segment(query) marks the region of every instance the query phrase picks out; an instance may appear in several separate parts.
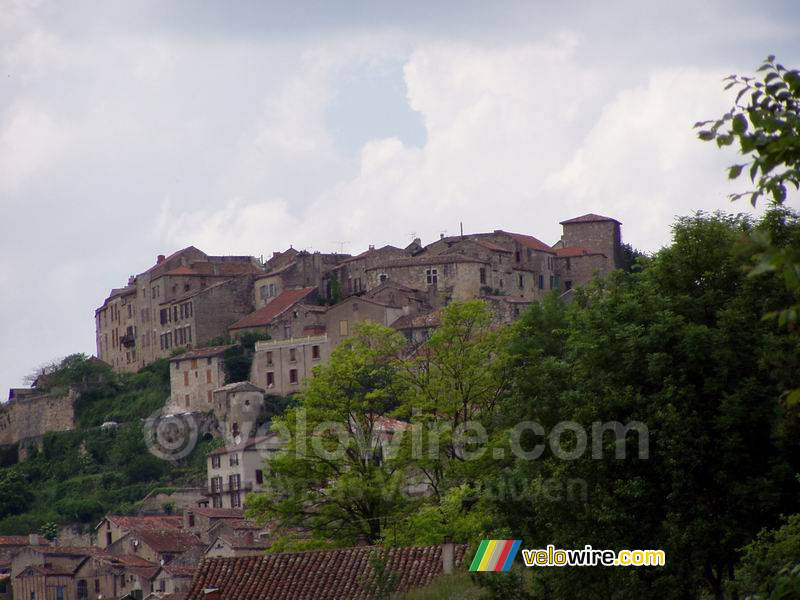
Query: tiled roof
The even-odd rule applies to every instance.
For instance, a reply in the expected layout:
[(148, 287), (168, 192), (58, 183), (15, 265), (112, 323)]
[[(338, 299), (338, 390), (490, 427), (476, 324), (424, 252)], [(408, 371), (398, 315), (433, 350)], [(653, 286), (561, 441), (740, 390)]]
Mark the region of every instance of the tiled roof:
[(603, 253), (595, 251), (591, 249), (584, 247), (575, 246), (573, 247), (564, 247), (556, 249), (556, 253), (559, 258), (572, 257), (577, 257), (587, 255), (603, 255)]
[(171, 575), (181, 577), (192, 577), (195, 573), (198, 567), (194, 566), (177, 565), (173, 563), (166, 563), (160, 569)]
[(591, 213), (589, 213), (584, 215), (566, 220), (559, 223), (563, 225), (568, 224), (584, 223), (595, 222), (612, 221), (621, 224), (618, 220), (608, 217)]
[(173, 553), (182, 553), (201, 543), (199, 539), (194, 535), (186, 532), (170, 531), (146, 531), (142, 530), (133, 532), (129, 534), (130, 538), (139, 540), (156, 552)]
[(95, 547), (80, 547), (58, 546), (27, 546), (31, 551), (49, 556), (56, 555), (77, 557), (97, 555), (103, 553), (102, 549)]
[(239, 329), (262, 326), (269, 324), (272, 320), (296, 303), (301, 301), (313, 292), (315, 288), (308, 287), (304, 288), (283, 291), (280, 295), (265, 306), (261, 308), (232, 324), (228, 329)]
[(244, 518), (244, 511), (239, 509), (210, 508), (206, 507), (193, 507), (190, 511), (196, 514), (210, 518), (225, 519), (233, 519), (240, 520)]
[(5, 546), (26, 545), (30, 542), (28, 536), (0, 536), (0, 546)]
[(240, 382), (236, 382), (230, 383), (215, 389), (214, 392), (221, 391), (229, 392), (246, 391), (253, 391), (264, 392), (263, 389), (258, 387), (247, 381), (242, 381)]
[[(234, 550), (265, 550), (270, 547), (270, 543), (264, 540), (257, 538), (252, 535), (236, 535), (222, 534), (216, 537), (224, 542)], [(211, 548), (216, 543), (216, 539), (210, 546)]]
[(535, 237), (529, 235), (506, 232), (502, 232), (505, 233), (524, 247), (539, 251), (549, 252), (553, 252), (551, 247)]
[[(119, 527), (125, 529), (150, 530), (169, 530), (182, 528), (182, 517), (169, 515), (135, 516), (127, 516), (109, 515), (105, 518)], [(96, 528), (102, 526), (101, 522)]]
[(31, 571), (37, 574), (47, 576), (58, 576), (71, 575), (74, 573), (74, 569), (69, 569), (65, 567), (57, 565), (50, 565), (46, 566), (40, 565), (28, 565), (17, 576), (17, 578), (21, 578)]
[(208, 358), (220, 355), (229, 349), (234, 347), (234, 345), (226, 345), (222, 346), (216, 346), (194, 349), (174, 357), (169, 360), (172, 361), (181, 361), (191, 359), (204, 358)]
[[(375, 552), (386, 553), (387, 570), (399, 573), (396, 592), (401, 593), (413, 588), (424, 586), (443, 573), (442, 546), (387, 548), (364, 547), (229, 558), (206, 558), (201, 562), (188, 596), (188, 600), (203, 600), (203, 589), (218, 588), (224, 600), (274, 600), (288, 598), (295, 600), (358, 600), (370, 597), (364, 585), (373, 575), (370, 559)], [(455, 546), (455, 568), (463, 563), (466, 546)]]
[(407, 254), (405, 250), (391, 245), (386, 245), (382, 247), (367, 250), (357, 255), (345, 259), (339, 262), (339, 265), (345, 264), (366, 258), (372, 255), (389, 253), (392, 254)]

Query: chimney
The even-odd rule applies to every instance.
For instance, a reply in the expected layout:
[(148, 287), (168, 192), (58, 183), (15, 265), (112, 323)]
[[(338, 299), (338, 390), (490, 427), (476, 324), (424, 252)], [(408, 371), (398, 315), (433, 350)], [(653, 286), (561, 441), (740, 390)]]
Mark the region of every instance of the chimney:
[(443, 232), (441, 233), (440, 234), (440, 239), (444, 239), (445, 236)]
[(375, 246), (373, 245), (369, 245), (368, 249), (371, 250), (369, 251), (375, 250)]
[(29, 545), (34, 546), (36, 546), (40, 544), (39, 537), (39, 535), (34, 533), (30, 533), (28, 541)]
[(134, 284), (135, 282), (135, 277), (136, 276), (133, 275), (129, 276), (128, 283), (129, 286)]
[(442, 558), (443, 574), (452, 574), (454, 571), (454, 555), (455, 547), (454, 543), (445, 538), (445, 541), (442, 545)]
[(422, 245), (421, 242), (421, 238), (417, 237), (415, 239), (414, 237), (413, 243), (420, 246)]
[(159, 264), (165, 261), (165, 255), (158, 255), (157, 258), (157, 263), (155, 264)]
[(206, 600), (221, 600), (222, 598), (220, 590), (217, 588), (203, 588), (203, 598)]

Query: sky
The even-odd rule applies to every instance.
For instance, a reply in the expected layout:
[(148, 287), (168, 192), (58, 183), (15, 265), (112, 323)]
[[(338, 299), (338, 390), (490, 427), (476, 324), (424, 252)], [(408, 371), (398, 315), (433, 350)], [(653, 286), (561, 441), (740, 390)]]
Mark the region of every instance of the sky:
[(673, 219), (694, 210), (748, 212), (748, 205), (726, 200), (743, 185), (726, 181), (725, 167), (737, 161), (733, 153), (696, 140), (694, 122), (719, 116), (732, 105), (721, 80), (730, 73), (752, 73), (771, 52), (789, 66), (800, 66), (800, 6), (795, 2), (673, 2), (415, 1), (236, 2), (139, 0), (122, 1), (0, 0), (0, 387), (16, 386), (39, 365), (74, 352), (94, 353), (94, 312), (111, 290), (154, 264), (156, 258), (191, 244), (210, 254), (268, 255), (287, 248), (358, 253), (370, 244), (406, 246), (415, 236), (427, 244), (444, 234), (502, 229), (530, 234), (552, 244), (560, 238), (559, 221), (593, 211), (622, 221), (623, 241), (649, 253), (669, 243)]

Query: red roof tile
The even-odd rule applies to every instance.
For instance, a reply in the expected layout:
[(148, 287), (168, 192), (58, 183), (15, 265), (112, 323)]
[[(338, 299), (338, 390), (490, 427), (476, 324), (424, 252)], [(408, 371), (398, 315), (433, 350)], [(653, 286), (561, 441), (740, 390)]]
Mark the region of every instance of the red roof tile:
[(0, 546), (19, 545), (26, 545), (30, 542), (28, 536), (0, 536)]
[(189, 511), (196, 514), (210, 518), (225, 519), (233, 519), (240, 520), (244, 518), (244, 511), (239, 509), (207, 508), (209, 507), (194, 507)]
[[(374, 552), (386, 552), (387, 570), (398, 573), (397, 592), (402, 593), (412, 588), (424, 586), (443, 573), (442, 546), (381, 548), (364, 547), (231, 558), (208, 558), (201, 561), (187, 600), (203, 600), (203, 589), (218, 588), (224, 600), (274, 600), (288, 598), (295, 600), (336, 600), (345, 599), (357, 600), (371, 597), (364, 588), (367, 581), (374, 576), (370, 560)], [(456, 545), (455, 550), (455, 568), (463, 563), (466, 546)]]
[(549, 252), (553, 251), (551, 247), (535, 237), (523, 234), (504, 232), (524, 247), (539, 251)]
[(565, 247), (556, 249), (557, 256), (561, 258), (566, 257), (577, 257), (585, 255), (599, 255), (603, 253), (601, 253), (586, 247), (573, 246), (575, 247)]
[(193, 547), (201, 544), (200, 540), (194, 535), (189, 533), (174, 531), (141, 531), (132, 531), (129, 538), (139, 540), (156, 552), (163, 553), (181, 553), (186, 551)]
[(621, 224), (618, 220), (608, 217), (591, 213), (589, 213), (584, 215), (563, 221), (560, 222), (561, 225), (568, 224), (584, 223), (595, 222), (612, 221)]
[[(127, 516), (109, 515), (105, 518), (119, 527), (126, 529), (151, 530), (169, 530), (182, 528), (182, 517), (169, 515), (135, 516)], [(96, 528), (103, 524), (101, 522)]]
[(310, 287), (283, 291), (280, 295), (268, 304), (243, 318), (231, 325), (228, 329), (239, 329), (262, 326), (269, 324), (273, 319), (285, 311), (291, 306), (305, 298), (313, 292), (315, 288)]

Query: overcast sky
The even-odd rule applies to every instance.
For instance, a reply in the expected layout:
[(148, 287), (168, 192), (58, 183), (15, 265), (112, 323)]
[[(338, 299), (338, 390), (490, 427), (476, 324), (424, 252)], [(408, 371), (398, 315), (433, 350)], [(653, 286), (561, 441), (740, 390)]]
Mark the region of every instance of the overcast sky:
[(800, 66), (800, 6), (795, 2), (506, 2), (466, 1), (262, 2), (0, 0), (0, 386), (16, 386), (39, 363), (74, 352), (95, 353), (93, 312), (111, 290), (152, 265), (156, 257), (192, 244), (209, 253), (267, 255), (287, 247), (358, 253), (370, 244), (406, 245), (416, 233), (426, 244), (445, 232), (503, 229), (531, 234), (551, 244), (560, 237), (558, 221), (592, 211), (622, 220), (624, 241), (651, 252), (668, 242), (673, 219), (694, 209), (747, 211), (746, 204), (729, 205), (724, 169), (735, 158), (695, 139), (692, 123), (719, 115), (730, 106), (719, 81), (727, 74), (752, 72), (766, 55), (774, 52), (786, 65)]

